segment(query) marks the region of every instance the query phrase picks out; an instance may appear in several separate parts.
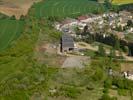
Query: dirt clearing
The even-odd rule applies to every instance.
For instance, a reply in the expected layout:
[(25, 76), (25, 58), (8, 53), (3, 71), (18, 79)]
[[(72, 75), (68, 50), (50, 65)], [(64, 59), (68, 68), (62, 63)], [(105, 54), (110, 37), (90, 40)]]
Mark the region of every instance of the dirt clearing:
[(133, 63), (122, 63), (121, 66), (121, 70), (122, 72), (127, 71), (133, 71)]
[(33, 4), (34, 2), (38, 2), (42, 0), (0, 0), (0, 12), (6, 15), (10, 16), (15, 15), (17, 19), (19, 19), (21, 15), (26, 15), (27, 14), (29, 9)]
[(70, 56), (72, 57), (67, 57), (67, 58), (64, 62), (62, 66), (62, 68), (73, 68), (74, 67), (83, 68), (86, 63), (87, 65), (90, 59), (88, 58), (90, 57), (80, 56)]

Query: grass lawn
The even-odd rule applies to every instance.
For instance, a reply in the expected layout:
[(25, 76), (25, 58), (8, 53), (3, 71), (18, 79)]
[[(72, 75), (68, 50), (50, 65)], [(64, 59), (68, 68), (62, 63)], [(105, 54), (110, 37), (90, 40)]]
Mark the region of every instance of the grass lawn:
[(125, 35), (126, 40), (131, 41), (133, 41), (133, 34), (131, 33)]
[(104, 9), (103, 5), (100, 4), (95, 1), (89, 0), (45, 0), (45, 1), (38, 3), (33, 6), (34, 9), (35, 7), (35, 15), (38, 17), (56, 17), (54, 16), (59, 17), (76, 17), (74, 16), (85, 14), (90, 12), (94, 12), (98, 10), (100, 7), (100, 9)]
[[(58, 96), (57, 97), (53, 99), (47, 99), (50, 100), (60, 100), (59, 97), (65, 98), (63, 99), (66, 100), (97, 100), (101, 97), (102, 93), (102, 85), (101, 83), (93, 82), (92, 83), (91, 76), (92, 74), (93, 76), (92, 70), (87, 68), (88, 69), (80, 69), (76, 68), (78, 69), (59, 69), (57, 73), (54, 73), (56, 74), (52, 76), (52, 80), (49, 83), (49, 88), (55, 88), (56, 86), (58, 93), (59, 94), (54, 94)], [(93, 89), (87, 89), (87, 87)]]
[[(130, 95), (120, 95), (118, 92), (118, 90), (116, 90), (110, 89), (109, 91), (109, 95), (112, 97), (117, 97), (118, 100), (131, 100), (131, 99)], [(124, 91), (124, 94), (126, 94), (127, 91)]]
[(113, 4), (119, 4), (117, 5), (126, 4), (133, 3), (133, 0), (113, 0)]
[(96, 56), (96, 52), (91, 50), (88, 50), (84, 51), (84, 53), (86, 56), (95, 57)]
[(93, 42), (95, 43), (90, 44), (95, 47), (97, 46), (98, 47), (101, 43), (103, 45), (105, 49), (110, 49), (108, 50), (112, 49), (112, 46), (110, 46), (106, 44), (98, 42)]
[(5, 20), (0, 20), (0, 51), (4, 49), (9, 46), (10, 43), (16, 38), (17, 38), (22, 31), (23, 30), (24, 22), (23, 21), (19, 21), (15, 20), (3, 19)]

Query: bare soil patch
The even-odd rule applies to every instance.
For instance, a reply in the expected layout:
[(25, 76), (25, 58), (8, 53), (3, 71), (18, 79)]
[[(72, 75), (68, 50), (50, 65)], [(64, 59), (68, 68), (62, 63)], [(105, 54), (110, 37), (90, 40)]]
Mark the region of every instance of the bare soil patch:
[(122, 63), (121, 65), (121, 69), (122, 73), (124, 71), (133, 71), (133, 63)]
[(81, 56), (70, 56), (72, 57), (67, 57), (67, 58), (64, 62), (62, 66), (62, 68), (72, 68), (74, 67), (83, 68), (85, 63), (86, 65), (89, 61), (89, 57)]
[(35, 49), (35, 59), (36, 59), (38, 63), (42, 64), (46, 64), (50, 66), (60, 67), (64, 62), (66, 58), (65, 56), (61, 56), (57, 54), (57, 45), (52, 43), (47, 43), (43, 42), (39, 44), (38, 43)]
[(0, 0), (0, 12), (9, 16), (15, 15), (17, 19), (19, 19), (21, 15), (26, 15), (27, 14), (29, 9), (33, 4), (34, 2), (38, 2), (42, 0)]

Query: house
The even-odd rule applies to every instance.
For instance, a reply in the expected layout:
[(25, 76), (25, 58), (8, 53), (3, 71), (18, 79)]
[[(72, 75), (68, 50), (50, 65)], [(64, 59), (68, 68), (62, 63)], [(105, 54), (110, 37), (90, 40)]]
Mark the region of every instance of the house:
[(108, 71), (108, 75), (112, 76), (113, 75), (113, 71), (112, 68), (109, 68)]
[(85, 29), (83, 28), (88, 24), (80, 22), (79, 22), (78, 24), (78, 28), (81, 30)]
[(119, 14), (121, 17), (125, 18), (126, 15), (126, 18), (132, 18), (132, 16), (133, 16), (131, 12), (125, 11), (120, 11)]
[(100, 25), (102, 25), (104, 22), (104, 20), (101, 20), (97, 23)]
[(77, 19), (78, 21), (84, 23), (91, 22), (92, 20), (92, 18), (86, 15), (82, 16), (79, 16)]
[(114, 35), (115, 35), (120, 39), (124, 39), (125, 37), (124, 33), (122, 32), (114, 31)]
[(59, 23), (61, 24), (60, 27), (60, 31), (67, 33), (71, 33), (73, 31), (73, 27), (76, 27), (78, 25), (78, 21), (76, 19), (68, 18)]
[(74, 50), (74, 41), (72, 37), (66, 33), (64, 33), (61, 38), (61, 52), (70, 52)]
[(54, 26), (57, 30), (61, 30), (60, 29), (61, 24), (59, 22), (55, 22), (54, 25)]
[(123, 73), (125, 78), (130, 79), (128, 80), (133, 80), (133, 72), (129, 71)]
[(124, 18), (120, 17), (119, 19), (120, 23), (122, 26), (126, 26), (129, 19), (128, 18)]
[(127, 29), (128, 33), (133, 33), (133, 27), (129, 28), (128, 31)]
[(65, 27), (74, 26), (78, 24), (78, 21), (76, 19), (68, 18), (64, 20), (61, 22), (61, 25)]

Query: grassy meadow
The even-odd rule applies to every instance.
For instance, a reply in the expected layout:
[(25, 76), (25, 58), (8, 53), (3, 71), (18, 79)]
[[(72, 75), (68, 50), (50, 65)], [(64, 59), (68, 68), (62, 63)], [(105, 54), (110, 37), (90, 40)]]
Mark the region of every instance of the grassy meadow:
[(72, 17), (80, 15), (94, 12), (98, 11), (98, 9), (102, 11), (104, 10), (104, 9), (103, 5), (100, 4), (95, 1), (89, 0), (46, 0), (44, 1), (43, 1), (34, 5), (35, 11), (35, 15), (38, 17), (47, 17), (45, 18), (50, 17)]
[(25, 22), (16, 20), (4, 19), (5, 20), (1, 19), (0, 22), (0, 51), (4, 49), (9, 46), (10, 43), (16, 38), (18, 37), (16, 36), (20, 36), (18, 35), (22, 32), (24, 25), (24, 23)]

